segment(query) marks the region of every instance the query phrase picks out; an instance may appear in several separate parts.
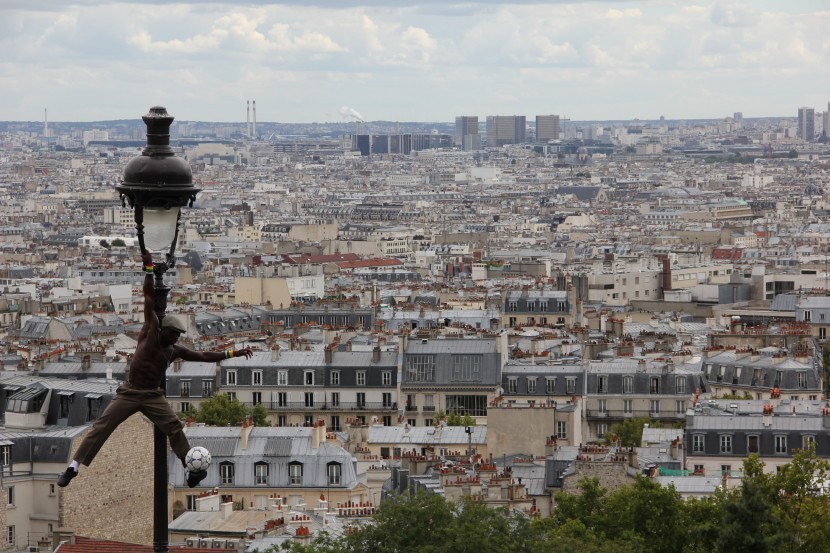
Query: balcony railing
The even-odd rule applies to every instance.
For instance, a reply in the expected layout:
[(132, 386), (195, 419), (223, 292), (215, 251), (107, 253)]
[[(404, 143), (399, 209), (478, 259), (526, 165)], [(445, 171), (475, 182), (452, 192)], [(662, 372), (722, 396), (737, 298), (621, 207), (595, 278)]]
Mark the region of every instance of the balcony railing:
[(595, 410), (588, 409), (587, 416), (590, 419), (621, 419), (647, 417), (658, 419), (685, 419), (685, 410), (682, 414), (674, 411), (662, 410), (658, 412), (647, 410), (640, 410), (624, 411), (623, 409)]
[[(397, 411), (397, 403), (388, 404), (381, 402), (340, 402), (336, 405), (322, 402), (316, 402), (312, 404), (307, 404), (303, 401), (295, 402), (269, 402), (263, 401), (260, 404), (270, 411), (284, 412), (293, 411)], [(248, 407), (252, 407), (257, 404), (251, 402), (240, 402)]]

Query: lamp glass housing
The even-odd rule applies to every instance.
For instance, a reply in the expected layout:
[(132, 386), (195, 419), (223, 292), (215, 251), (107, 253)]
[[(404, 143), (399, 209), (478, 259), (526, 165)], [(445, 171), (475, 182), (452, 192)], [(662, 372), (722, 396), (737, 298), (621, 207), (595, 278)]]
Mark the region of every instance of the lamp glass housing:
[(178, 207), (143, 207), (144, 241), (145, 247), (148, 251), (155, 252), (169, 252), (176, 236), (176, 229), (180, 208)]

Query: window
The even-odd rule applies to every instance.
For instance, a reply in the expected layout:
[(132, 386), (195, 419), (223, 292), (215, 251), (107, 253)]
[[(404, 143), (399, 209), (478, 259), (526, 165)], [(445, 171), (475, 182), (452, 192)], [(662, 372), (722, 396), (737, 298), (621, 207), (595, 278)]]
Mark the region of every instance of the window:
[(820, 340), (826, 340), (827, 338), (827, 331), (826, 327), (823, 327), (819, 328), (818, 336)]
[(414, 382), (433, 382), (435, 377), (435, 355), (412, 355), (407, 357), (406, 362), (406, 380)]
[(472, 416), (487, 416), (487, 395), (446, 395), (446, 409), (447, 413), (468, 414)]
[(785, 454), (788, 452), (787, 447), (787, 435), (777, 435), (774, 437), (775, 451), (776, 454)]
[(798, 387), (801, 388), (806, 388), (807, 386), (807, 372), (805, 371), (797, 371), (797, 379)]
[[(276, 399), (278, 407), (287, 407), (288, 403), (288, 394), (285, 392), (276, 392)], [(272, 391), (272, 400), (274, 394)]]
[(424, 422), (424, 426), (429, 427), (433, 426), (434, 421), (432, 420), (434, 419), (425, 419)]
[(289, 485), (302, 485), (303, 481), (303, 465), (297, 462), (293, 462), (289, 464)]
[(704, 474), (705, 470), (703, 464), (694, 464), (693, 466), (693, 470), (694, 474)]
[(56, 492), (56, 487), (54, 483), (50, 483), (49, 486), (49, 494), (50, 496), (54, 496)]
[(608, 375), (599, 375), (597, 378), (597, 393), (607, 393), (608, 389)]
[(366, 371), (357, 371), (356, 374), (356, 385), (361, 386), (365, 386), (366, 384)]
[(334, 407), (339, 407), (340, 405), (340, 393), (338, 392), (332, 392), (331, 395), (331, 406)]
[(804, 313), (804, 321), (807, 322), (811, 322), (812, 320), (812, 314), (810, 310), (805, 310)]
[(722, 475), (729, 475), (731, 472), (731, 465), (721, 465), (721, 471)]
[(660, 382), (660, 378), (658, 377), (651, 377), (650, 380), (650, 385), (649, 390), (651, 394), (658, 394), (660, 386), (659, 387)]
[(228, 485), (232, 485), (234, 482), (234, 477), (235, 467), (233, 463), (229, 462), (222, 462), (220, 465), (220, 480), (221, 484)]
[(557, 421), (556, 426), (556, 435), (557, 439), (567, 439), (567, 421)]
[[(101, 399), (96, 393), (87, 395), (88, 412), (87, 417), (87, 421), (91, 421), (96, 419), (99, 414), (101, 403)], [(99, 397), (89, 397), (91, 396), (97, 396)]]
[(360, 408), (365, 408), (366, 404), (366, 394), (361, 392), (356, 393), (357, 407)]
[(599, 413), (607, 414), (608, 411), (607, 406), (607, 400), (603, 399), (599, 399), (601, 400), (598, 400), (598, 409)]
[(807, 450), (815, 448), (816, 442), (816, 437), (813, 435), (804, 435), (802, 438), (802, 445), (803, 449)]
[(546, 377), (546, 394), (554, 394), (555, 392), (556, 378)]
[(680, 415), (685, 414), (686, 410), (686, 404), (685, 400), (676, 400), (676, 413)]
[(627, 393), (628, 394), (633, 393), (633, 377), (631, 376), (624, 376), (623, 379), (623, 393)]
[(328, 478), (328, 485), (341, 485), (341, 464), (339, 463), (333, 462), (328, 464), (327, 468)]
[(675, 390), (676, 394), (685, 394), (687, 389), (687, 379), (683, 376), (678, 376), (675, 380)]
[(390, 371), (383, 371), (382, 374), (382, 385), (385, 386), (391, 386), (392, 384), (392, 372)]
[(330, 418), (330, 429), (333, 431), (339, 431), (341, 430), (340, 425), (340, 417), (337, 415), (332, 415)]
[(255, 465), (255, 485), (267, 485), (269, 470), (269, 466), (267, 462), (257, 462)]
[(304, 395), (304, 406), (307, 407), (314, 407), (314, 393), (312, 392), (305, 392)]
[(509, 377), (508, 380), (508, 388), (507, 392), (510, 393), (517, 393), (517, 383), (518, 379), (515, 377)]
[(573, 394), (575, 393), (576, 385), (576, 378), (571, 377), (567, 377), (569, 378), (566, 378), (566, 394)]
[(1, 447), (0, 448), (0, 461), (2, 462), (2, 466), (11, 466), (11, 445), (6, 445)]
[(480, 374), (481, 356), (477, 355), (453, 355), (453, 365), (452, 380), (457, 381), (480, 381)]
[(228, 370), (227, 375), (227, 379), (226, 381), (227, 385), (236, 385), (237, 381), (237, 374), (236, 370)]
[(258, 391), (252, 393), (252, 404), (254, 405), (258, 405), (262, 403), (262, 393)]
[(759, 436), (755, 435), (749, 435), (747, 438), (747, 453), (759, 453)]
[(600, 438), (604, 438), (605, 434), (608, 432), (608, 425), (605, 423), (601, 423), (597, 425), (597, 437)]
[(652, 416), (655, 415), (659, 415), (660, 411), (660, 401), (658, 400), (651, 400), (650, 403), (650, 413)]
[(719, 439), (720, 445), (720, 453), (724, 454), (728, 454), (732, 453), (732, 436), (725, 434), (724, 435), (720, 435)]
[(382, 422), (383, 426), (391, 426), (392, 424), (392, 420), (390, 415), (383, 415), (382, 418)]
[(252, 371), (252, 385), (259, 386), (257, 385), (262, 385), (262, 371), (260, 370), (254, 370), (256, 371)]
[(527, 380), (527, 389), (529, 394), (535, 394), (536, 392), (537, 378), (535, 377), (529, 377)]
[(237, 393), (233, 391), (230, 391), (226, 392), (226, 394), (227, 396), (229, 401), (233, 402), (237, 398), (236, 394)]
[(12, 525), (7, 527), (7, 545), (11, 545), (12, 546), (16, 545), (15, 529), (15, 525)]
[(7, 490), (7, 505), (12, 508), (15, 504), (15, 490), (14, 486), (10, 486)]
[(384, 408), (391, 408), (392, 406), (392, 393), (386, 392), (382, 394), (382, 404)]
[(424, 405), (423, 410), (431, 412), (435, 410), (434, 400), (434, 396), (432, 394), (424, 395)]
[(278, 372), (277, 385), (282, 386), (287, 386), (288, 384), (288, 371), (282, 370)]
[(417, 419), (413, 419), (407, 419), (407, 425), (411, 427), (416, 427), (417, 425)]
[(59, 417), (57, 418), (65, 419), (69, 417), (70, 408), (71, 402), (71, 396), (67, 395), (59, 395)]
[(314, 385), (314, 371), (308, 370), (309, 371), (304, 371), (304, 384), (307, 385)]
[(211, 397), (213, 394), (213, 380), (202, 380), (202, 397)]
[(180, 405), (180, 412), (183, 413), (187, 413), (191, 408), (191, 403), (189, 402), (181, 402)]
[(631, 400), (627, 399), (623, 400), (623, 412), (626, 414), (632, 414), (633, 412), (633, 401)]
[(199, 497), (196, 495), (187, 495), (186, 498), (186, 510), (190, 511), (194, 511), (197, 510), (197, 506), (196, 499)]
[(340, 372), (341, 371), (337, 370), (331, 372), (331, 384), (335, 386), (339, 386), (340, 384)]
[(280, 427), (286, 427), (287, 425), (287, 416), (285, 415), (278, 415), (277, 419), (277, 426)]
[(705, 453), (705, 436), (701, 434), (693, 434), (692, 437), (692, 451), (695, 453)]
[(187, 380), (182, 380), (180, 383), (180, 396), (183, 397), (189, 397), (190, 395), (191, 381)]

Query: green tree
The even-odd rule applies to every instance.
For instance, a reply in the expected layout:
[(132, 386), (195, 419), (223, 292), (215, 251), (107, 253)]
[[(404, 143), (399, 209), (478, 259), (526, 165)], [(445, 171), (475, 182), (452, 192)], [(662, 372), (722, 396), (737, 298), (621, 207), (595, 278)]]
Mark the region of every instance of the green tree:
[(226, 393), (217, 393), (211, 398), (200, 403), (196, 416), (197, 422), (215, 426), (233, 426), (241, 424), (248, 416), (251, 412), (236, 398), (231, 399)]
[(114, 247), (126, 247), (126, 244), (124, 240), (120, 238), (116, 238), (111, 242), (111, 246)]
[[(616, 436), (619, 440), (622, 446), (627, 447), (639, 447), (641, 444), (643, 429), (647, 423), (654, 427), (659, 427), (657, 423), (648, 417), (639, 417), (632, 419), (627, 419), (622, 422), (612, 425), (610, 434)], [(606, 437), (606, 441), (610, 441), (610, 437)]]
[(267, 418), (268, 413), (266, 408), (261, 404), (256, 404), (251, 410), (251, 416), (255, 425), (260, 427), (267, 426), (271, 426), (271, 424)]

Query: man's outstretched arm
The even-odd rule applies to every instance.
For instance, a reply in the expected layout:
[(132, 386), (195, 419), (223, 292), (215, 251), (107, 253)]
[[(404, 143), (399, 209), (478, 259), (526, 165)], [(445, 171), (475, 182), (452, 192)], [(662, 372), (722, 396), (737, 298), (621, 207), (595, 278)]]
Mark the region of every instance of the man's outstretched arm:
[(216, 362), (235, 357), (239, 357), (243, 356), (247, 358), (252, 357), (253, 351), (249, 348), (233, 349), (233, 348), (221, 351), (196, 351), (177, 345), (175, 347), (174, 358), (177, 357), (187, 361), (210, 362)]

